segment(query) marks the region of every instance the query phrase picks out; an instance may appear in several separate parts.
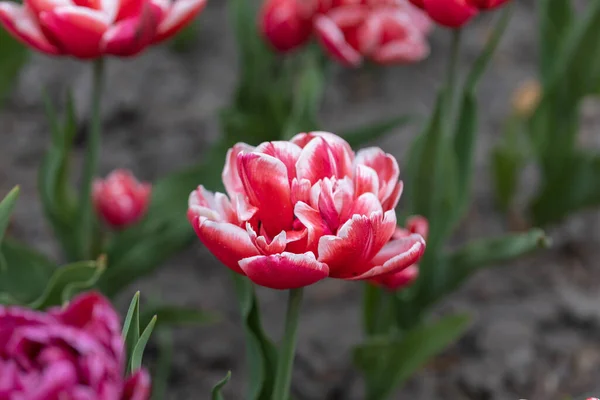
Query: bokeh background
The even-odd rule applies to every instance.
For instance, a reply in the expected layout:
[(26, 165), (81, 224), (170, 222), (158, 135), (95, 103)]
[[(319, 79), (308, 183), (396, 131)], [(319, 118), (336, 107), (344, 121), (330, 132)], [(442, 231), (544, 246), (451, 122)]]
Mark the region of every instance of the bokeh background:
[[(549, 231), (555, 246), (512, 264), (481, 272), (443, 304), (438, 311), (466, 311), (474, 317), (472, 327), (459, 342), (430, 363), (397, 394), (396, 399), (543, 400), (562, 399), (569, 395), (600, 395), (600, 213), (592, 211), (575, 215)], [(103, 174), (115, 168), (129, 168), (140, 178), (151, 181), (181, 167), (200, 161), (219, 134), (218, 111), (227, 104), (236, 82), (237, 64), (235, 47), (224, 0), (211, 0), (198, 21), (195, 39), (185, 51), (175, 51), (171, 45), (153, 48), (134, 60), (110, 60), (103, 108), (104, 133), (101, 169)], [(146, 296), (217, 312), (223, 317), (218, 324), (176, 330), (169, 399), (207, 399), (212, 385), (231, 369), (234, 376), (224, 391), (228, 399), (243, 399), (245, 374), (243, 337), (228, 272), (198, 242), (138, 286)], [(20, 183), (22, 191), (11, 234), (58, 258), (58, 249), (45, 223), (36, 190), (36, 172), (50, 137), (41, 97), (44, 88), (56, 99), (69, 87), (74, 90), (80, 123), (76, 158), (83, 156), (91, 72), (85, 64), (33, 54), (0, 112), (0, 194)], [(327, 279), (307, 289), (300, 326), (293, 390), (295, 400), (359, 400), (363, 394), (360, 377), (351, 364), (351, 347), (361, 341), (360, 306), (362, 285)], [(518, 0), (510, 26), (480, 88), (481, 117), (471, 209), (454, 240), (458, 244), (470, 239), (519, 228), (519, 217), (499, 214), (494, 205), (490, 175), (489, 151), (499, 138), (510, 107), (511, 93), (536, 74), (536, 45), (535, 0)], [(449, 35), (439, 29), (432, 35), (432, 56), (424, 62), (414, 66), (350, 70), (336, 69), (327, 85), (321, 116), (322, 128), (335, 132), (390, 116), (413, 113), (428, 115), (445, 66)], [(272, 335), (279, 335), (283, 320), (284, 293), (259, 289), (266, 328)], [(483, 18), (468, 27), (462, 56), (463, 70), (478, 55), (492, 27), (491, 17)], [(401, 161), (406, 159), (407, 146), (419, 130), (409, 126), (376, 143)], [(590, 101), (584, 106), (582, 140), (593, 146), (600, 131), (600, 104)], [(525, 170), (523, 198), (535, 188), (535, 170)], [(145, 359), (151, 363), (156, 352), (150, 350)]]

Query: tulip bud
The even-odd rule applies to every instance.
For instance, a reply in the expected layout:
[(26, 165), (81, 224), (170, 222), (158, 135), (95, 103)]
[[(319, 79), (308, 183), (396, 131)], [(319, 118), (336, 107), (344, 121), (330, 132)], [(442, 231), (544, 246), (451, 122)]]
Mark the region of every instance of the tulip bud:
[(519, 86), (512, 96), (512, 107), (515, 114), (522, 118), (528, 118), (534, 113), (540, 101), (542, 92), (539, 82), (535, 80), (530, 80)]
[(149, 204), (151, 192), (151, 185), (146, 183), (140, 183), (128, 170), (115, 170), (104, 180), (98, 179), (94, 182), (92, 195), (97, 214), (109, 225), (116, 229), (123, 229), (139, 221), (145, 214)]
[(260, 29), (265, 37), (276, 50), (283, 52), (292, 50), (308, 41), (312, 32), (312, 23), (310, 15), (306, 15), (306, 11), (302, 9), (299, 1), (295, 0), (267, 0), (264, 4), (260, 21)]
[(478, 8), (466, 0), (423, 0), (424, 8), (431, 18), (438, 23), (444, 26), (452, 28), (459, 28), (468, 22), (478, 14)]

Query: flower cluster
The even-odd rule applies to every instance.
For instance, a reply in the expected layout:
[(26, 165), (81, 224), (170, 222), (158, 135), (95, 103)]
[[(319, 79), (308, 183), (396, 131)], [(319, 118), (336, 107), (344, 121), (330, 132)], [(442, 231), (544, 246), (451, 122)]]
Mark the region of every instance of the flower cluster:
[(51, 309), (46, 313), (30, 310), (25, 308), (0, 306), (0, 399), (37, 399), (41, 400), (70, 399), (144, 400), (149, 399), (150, 387), (150, 378), (145, 370), (140, 370), (127, 379), (123, 378), (125, 362), (124, 344), (119, 318), (107, 299), (95, 293), (89, 293), (75, 298), (64, 308)]
[(82, 59), (95, 59), (103, 55), (130, 56), (136, 55), (148, 47), (172, 36), (192, 20), (205, 6), (207, 0), (93, 0), (89, 1), (77, 0), (25, 0), (23, 5), (10, 1), (0, 1), (0, 23), (16, 38), (39, 51), (52, 55), (69, 55)]
[(222, 262), (234, 271), (246, 275), (257, 284), (276, 289), (288, 289), (306, 286), (328, 277), (352, 280), (368, 280), (396, 273), (414, 264), (425, 251), (425, 240), (417, 233), (393, 236), (396, 229), (396, 217), (394, 209), (400, 198), (403, 186), (399, 178), (399, 167), (394, 157), (377, 148), (363, 149), (355, 155), (347, 142), (332, 133), (313, 132), (296, 135), (291, 141), (267, 142), (255, 147), (238, 143), (228, 153), (223, 175), (223, 181), (229, 197), (221, 193), (211, 193), (202, 186), (190, 194), (188, 216), (201, 241)]
[(430, 19), (420, 10), (412, 5), (406, 0), (319, 0), (302, 1), (298, 0), (267, 0), (264, 5), (261, 21), (261, 28), (264, 35), (273, 46), (280, 51), (292, 50), (306, 43), (314, 35), (330, 55), (345, 65), (358, 66), (366, 59), (382, 64), (418, 62), (429, 55), (429, 46), (426, 39), (431, 27)]
[(440, 24), (449, 27), (456, 28), (460, 27), (468, 22), (480, 12), (497, 8), (509, 0), (409, 0), (415, 5), (426, 11), (429, 16), (435, 21)]

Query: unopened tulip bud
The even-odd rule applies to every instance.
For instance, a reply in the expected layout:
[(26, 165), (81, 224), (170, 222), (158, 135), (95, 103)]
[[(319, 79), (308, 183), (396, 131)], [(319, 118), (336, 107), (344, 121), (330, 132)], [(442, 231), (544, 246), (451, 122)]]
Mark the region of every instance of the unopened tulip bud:
[(530, 80), (521, 85), (514, 93), (512, 97), (512, 107), (515, 114), (523, 118), (527, 118), (534, 113), (540, 101), (542, 89), (538, 81), (534, 80)]
[(123, 229), (139, 221), (145, 214), (149, 204), (151, 192), (151, 185), (146, 183), (140, 183), (128, 170), (115, 170), (103, 180), (99, 179), (94, 182), (92, 197), (97, 213), (107, 224), (116, 229)]

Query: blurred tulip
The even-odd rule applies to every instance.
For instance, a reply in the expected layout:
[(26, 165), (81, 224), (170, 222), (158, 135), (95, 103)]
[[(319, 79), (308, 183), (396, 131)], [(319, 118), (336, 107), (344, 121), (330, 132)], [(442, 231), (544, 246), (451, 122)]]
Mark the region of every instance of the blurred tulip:
[[(363, 149), (355, 155), (347, 142), (332, 133), (314, 132), (298, 134), (291, 141), (267, 142), (255, 147), (240, 143), (229, 150), (223, 174), (223, 181), (228, 195), (209, 192), (202, 186), (190, 194), (188, 217), (202, 242), (218, 259), (235, 272), (246, 275), (257, 284), (276, 289), (288, 289), (306, 286), (328, 277), (352, 280), (365, 280), (402, 270), (416, 262), (425, 250), (425, 242), (420, 234), (410, 234), (389, 244), (396, 227), (395, 207), (399, 200), (402, 190), (398, 165), (394, 157), (377, 148)], [(387, 257), (380, 263), (372, 262), (385, 247)]]
[(468, 0), (422, 0), (425, 10), (432, 19), (441, 25), (452, 28), (457, 28), (462, 26), (468, 22), (478, 14), (478, 8)]
[(122, 229), (127, 227), (139, 221), (145, 214), (150, 201), (151, 191), (151, 185), (146, 183), (141, 183), (134, 177), (130, 171), (124, 170), (115, 170), (104, 180), (98, 179), (94, 182), (92, 195), (97, 214), (108, 224), (113, 228)]
[(19, 307), (0, 306), (0, 399), (32, 399), (45, 400), (68, 399), (147, 400), (150, 395), (150, 380), (146, 370), (140, 370), (125, 380), (125, 352), (119, 317), (108, 301), (98, 293), (88, 293), (76, 297), (64, 308), (54, 308), (45, 313)]
[(492, 9), (498, 7), (502, 6), (503, 4), (508, 2), (510, 0), (468, 0), (478, 8), (482, 10)]
[[(395, 241), (404, 239), (412, 234), (418, 234), (427, 239), (429, 228), (428, 220), (420, 216), (416, 216), (408, 219), (406, 229), (397, 227), (390, 241), (383, 248), (376, 257), (372, 260), (372, 264), (382, 264), (394, 256)], [(371, 280), (373, 284), (384, 287), (390, 291), (396, 291), (409, 286), (418, 278), (419, 270), (417, 263), (399, 271), (379, 276)]]
[(430, 26), (428, 19), (422, 12), (407, 2), (374, 2), (368, 3), (364, 0), (359, 4), (345, 5), (333, 8), (327, 12), (319, 15), (315, 19), (315, 31), (319, 40), (331, 55), (344, 64), (357, 67), (365, 57), (375, 62), (382, 64), (417, 62), (427, 57), (429, 53), (429, 46), (426, 39)]
[(310, 13), (302, 12), (301, 3), (296, 0), (267, 0), (264, 4), (261, 17), (260, 24), (261, 31), (271, 45), (277, 50), (283, 52), (292, 50), (305, 43), (309, 40), (312, 33), (312, 19)]
[(104, 55), (131, 56), (138, 54), (147, 47), (172, 36), (190, 22), (205, 6), (206, 0), (37, 0), (25, 0), (23, 5), (10, 1), (0, 1), (0, 22), (9, 33), (29, 46), (41, 52), (53, 55), (68, 55), (83, 59), (95, 59)]

